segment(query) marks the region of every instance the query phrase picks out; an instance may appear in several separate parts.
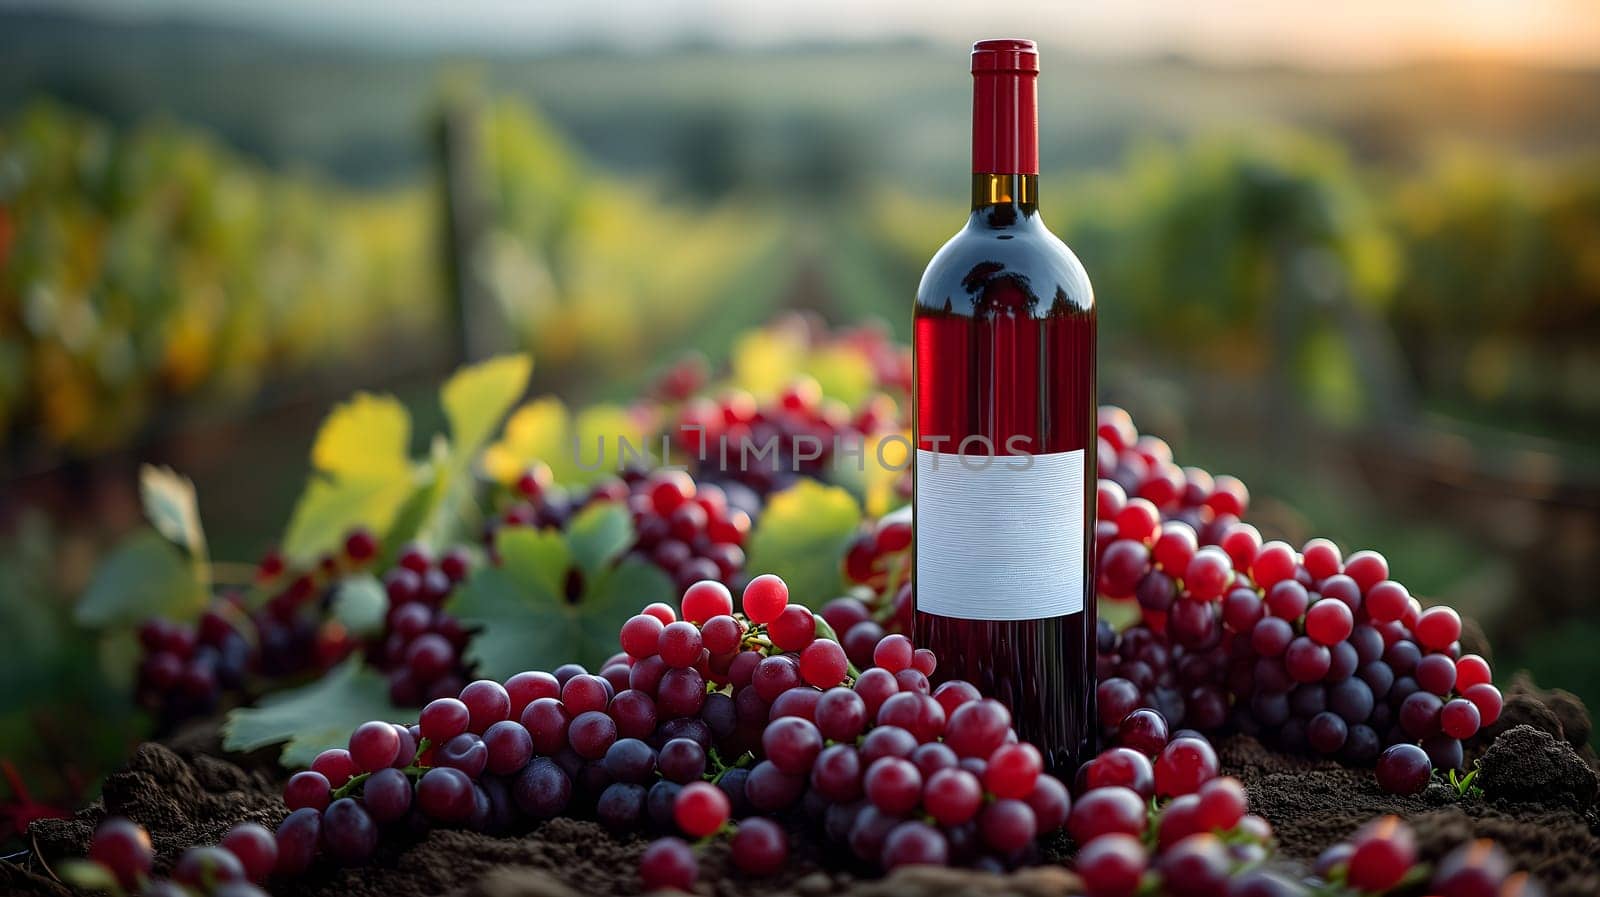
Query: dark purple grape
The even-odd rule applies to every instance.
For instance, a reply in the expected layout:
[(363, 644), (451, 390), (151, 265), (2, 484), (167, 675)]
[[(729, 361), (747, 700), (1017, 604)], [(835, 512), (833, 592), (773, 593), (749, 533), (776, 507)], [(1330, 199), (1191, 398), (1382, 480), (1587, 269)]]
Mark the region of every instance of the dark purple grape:
[(1291, 712), (1289, 700), (1286, 695), (1267, 692), (1258, 692), (1250, 698), (1250, 713), (1261, 725), (1269, 727), (1279, 727), (1289, 720)]
[(650, 787), (646, 796), (645, 809), (646, 815), (652, 827), (660, 831), (675, 831), (674, 807), (676, 799), (683, 786), (675, 782), (660, 779)]
[(1414, 738), (1424, 738), (1438, 733), (1440, 714), (1443, 704), (1437, 696), (1429, 692), (1419, 690), (1406, 697), (1399, 709), (1399, 722), (1403, 729)]
[(1358, 765), (1369, 765), (1375, 761), (1381, 749), (1381, 743), (1377, 732), (1370, 726), (1363, 724), (1354, 724), (1349, 727), (1342, 755), (1347, 762)]
[(1413, 794), (1422, 791), (1430, 780), (1432, 768), (1428, 754), (1418, 745), (1402, 743), (1393, 745), (1383, 751), (1378, 758), (1375, 771), (1378, 784), (1386, 791), (1396, 794)]
[(1332, 712), (1324, 711), (1312, 716), (1306, 726), (1306, 737), (1311, 747), (1322, 754), (1332, 754), (1338, 752), (1345, 744), (1348, 734), (1348, 725), (1342, 717)]
[(1436, 734), (1423, 739), (1421, 745), (1433, 767), (1440, 770), (1461, 770), (1465, 767), (1463, 746), (1460, 740), (1443, 734)]
[(423, 812), (433, 819), (448, 824), (459, 824), (467, 821), (475, 809), (475, 800), (472, 780), (463, 772), (452, 767), (438, 766), (425, 773), (417, 784), (415, 796), (417, 804)]
[(536, 819), (549, 819), (561, 814), (567, 807), (572, 797), (572, 781), (567, 772), (551, 758), (534, 758), (512, 782), (512, 797), (517, 806), (525, 813)]
[(611, 831), (619, 833), (633, 831), (641, 827), (644, 819), (647, 790), (642, 784), (616, 782), (605, 788), (596, 803), (596, 817), (601, 824)]
[(754, 809), (748, 798), (746, 789), (750, 771), (741, 767), (736, 767), (723, 773), (716, 783), (729, 799), (731, 809), (730, 816), (740, 818), (753, 814)]
[(1296, 716), (1306, 719), (1313, 717), (1327, 709), (1327, 691), (1321, 684), (1303, 684), (1295, 687), (1290, 694), (1290, 702), (1291, 712)]
[(700, 718), (710, 730), (713, 741), (721, 741), (731, 736), (737, 725), (737, 712), (733, 697), (719, 692), (707, 695), (700, 711)]
[(1369, 718), (1375, 703), (1371, 687), (1361, 678), (1350, 678), (1329, 687), (1327, 691), (1327, 708), (1337, 714), (1348, 724), (1362, 723)]
[(1389, 666), (1381, 661), (1375, 661), (1366, 664), (1358, 669), (1356, 677), (1368, 685), (1374, 699), (1381, 700), (1387, 697), (1395, 680), (1394, 674)]
[(434, 765), (438, 767), (447, 767), (460, 770), (470, 778), (475, 779), (483, 773), (488, 761), (488, 750), (482, 739), (474, 734), (462, 733), (434, 749)]
[(368, 812), (377, 823), (388, 823), (402, 819), (410, 810), (413, 797), (413, 787), (408, 777), (398, 769), (388, 768), (373, 773), (362, 785), (362, 800)]
[(769, 761), (761, 761), (752, 768), (745, 783), (745, 793), (752, 807), (764, 813), (772, 813), (791, 806), (800, 799), (806, 783), (805, 778), (783, 772)]
[(664, 743), (656, 760), (656, 764), (665, 779), (681, 784), (697, 781), (704, 775), (707, 757), (701, 745), (691, 739), (677, 738)]
[(949, 848), (944, 835), (937, 829), (925, 823), (916, 820), (898, 823), (885, 838), (880, 864), (887, 870), (910, 865), (922, 865), (943, 866), (949, 863)]
[(848, 840), (850, 848), (858, 858), (866, 862), (876, 863), (881, 861), (884, 844), (890, 832), (902, 821), (898, 818), (885, 813), (872, 804), (865, 804), (857, 813), (849, 831)]
[(365, 863), (376, 850), (379, 836), (378, 829), (372, 818), (354, 799), (346, 797), (335, 801), (323, 812), (322, 835), (323, 846), (331, 857), (343, 865), (352, 866)]
[(659, 743), (678, 738), (683, 738), (694, 741), (705, 750), (709, 750), (713, 743), (712, 732), (703, 720), (693, 717), (680, 717), (667, 720), (659, 726), (656, 734)]
[(293, 811), (279, 825), (275, 833), (277, 852), (275, 871), (278, 875), (289, 877), (298, 876), (306, 871), (315, 859), (321, 840), (322, 815), (318, 810), (308, 807)]
[(642, 785), (654, 778), (657, 762), (656, 752), (645, 742), (634, 738), (623, 738), (613, 743), (607, 751), (603, 762), (608, 773), (615, 782)]

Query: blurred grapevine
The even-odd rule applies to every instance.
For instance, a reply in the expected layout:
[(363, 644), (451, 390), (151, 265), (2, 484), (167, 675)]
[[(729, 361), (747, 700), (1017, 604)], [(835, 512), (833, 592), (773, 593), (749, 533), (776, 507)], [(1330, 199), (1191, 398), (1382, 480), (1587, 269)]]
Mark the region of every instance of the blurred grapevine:
[(361, 350), (381, 330), (417, 331), (436, 313), (436, 290), (419, 247), (426, 234), (425, 195), (414, 190), (367, 198), (349, 195), (305, 177), (268, 172), (192, 131), (160, 122), (121, 132), (57, 105), (41, 102), (0, 129), (0, 429), (8, 441), (30, 439), (77, 454), (118, 446), (173, 400), (196, 398), (227, 402), (250, 397), (266, 379)]

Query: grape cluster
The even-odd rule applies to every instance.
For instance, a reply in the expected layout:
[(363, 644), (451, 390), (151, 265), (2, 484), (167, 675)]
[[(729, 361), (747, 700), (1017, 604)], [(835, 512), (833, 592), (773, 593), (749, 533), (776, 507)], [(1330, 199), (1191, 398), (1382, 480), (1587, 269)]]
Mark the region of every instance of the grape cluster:
[[(636, 538), (629, 553), (654, 565), (673, 578), (679, 590), (706, 578), (738, 583), (745, 565), (743, 546), (760, 507), (760, 497), (736, 483), (724, 485), (698, 481), (681, 469), (648, 472), (628, 468), (619, 477), (607, 478), (582, 491), (570, 491), (555, 483), (549, 466), (537, 461), (517, 480), (514, 498), (504, 509), (488, 534), (492, 544), (493, 532), (502, 526), (564, 527), (575, 512), (597, 502), (624, 502), (632, 517)], [(582, 581), (570, 581), (569, 589), (581, 591)]]
[(1079, 848), (1074, 863), (1090, 897), (1132, 897), (1152, 875), (1162, 884), (1160, 892), (1195, 897), (1223, 897), (1259, 893), (1242, 884), (1274, 876), (1252, 869), (1268, 857), (1273, 836), (1269, 822), (1249, 812), (1244, 786), (1232, 777), (1219, 777), (1219, 760), (1209, 741), (1192, 729), (1169, 733), (1166, 720), (1152, 708), (1131, 710), (1111, 737), (1116, 744), (1080, 766), (1074, 782), (1075, 800), (1066, 826)]
[(1497, 719), (1502, 702), (1484, 658), (1460, 651), (1460, 617), (1447, 606), (1424, 607), (1390, 577), (1386, 558), (1371, 550), (1345, 556), (1330, 540), (1314, 539), (1297, 549), (1281, 541), (1264, 542), (1256, 528), (1239, 520), (1249, 504), (1245, 487), (1236, 481), (1173, 465), (1164, 442), (1137, 434), (1125, 413), (1110, 407), (1101, 411), (1098, 447), (1112, 477), (1098, 482), (1098, 590), (1105, 598), (1137, 600), (1142, 622), (1120, 634), (1103, 625), (1099, 633), (1099, 709), (1103, 725), (1114, 727), (1138, 707), (1152, 707), (1175, 724), (1214, 732), (1230, 726), (1293, 752), (1313, 752), (1364, 765), (1380, 762), (1380, 782), (1411, 791), (1417, 751), (1383, 752), (1390, 745), (1419, 743), (1428, 765), (1442, 769), (1463, 767), (1462, 741)]
[(764, 496), (784, 488), (803, 477), (821, 478), (839, 445), (858, 445), (868, 437), (888, 431), (899, 424), (898, 403), (888, 393), (877, 393), (854, 411), (841, 401), (824, 397), (821, 385), (813, 377), (801, 376), (786, 386), (772, 402), (760, 403), (748, 391), (728, 390), (716, 398), (699, 397), (688, 400), (678, 410), (672, 436), (677, 447), (693, 462), (727, 480), (741, 484)]
[(141, 624), (138, 635), (143, 654), (139, 663), (136, 696), (140, 704), (155, 713), (162, 726), (169, 727), (186, 719), (212, 712), (217, 708), (225, 690), (241, 689), (254, 657), (249, 643), (240, 633), (229, 616), (244, 613), (237, 604), (223, 605), (219, 602), (207, 610), (196, 625), (187, 625), (160, 619), (150, 619)]
[(278, 677), (327, 668), (350, 654), (356, 643), (340, 625), (326, 619), (331, 584), (345, 574), (367, 568), (376, 556), (379, 544), (369, 531), (359, 528), (348, 533), (341, 555), (325, 557), (312, 571), (290, 572), (280, 554), (269, 552), (257, 565), (256, 584), (270, 596), (258, 607), (250, 608), (241, 594), (232, 593), (216, 598), (193, 625), (155, 618), (143, 622), (137, 632), (142, 651), (135, 695), (140, 704), (155, 713), (163, 728), (216, 710), (227, 696), (243, 692), (249, 676)]
[[(783, 580), (764, 574), (746, 584), (737, 612), (732, 592), (718, 581), (700, 581), (685, 589), (678, 609), (654, 603), (621, 625), (618, 652), (594, 674), (575, 664), (469, 684), (424, 706), (414, 724), (369, 721), (287, 780), (282, 797), (290, 812), (274, 833), (246, 823), (230, 831), (219, 846), (192, 848), (179, 857), (169, 882), (149, 882), (149, 838), (125, 820), (109, 820), (96, 835), (90, 858), (142, 893), (253, 897), (269, 875), (296, 876), (320, 861), (349, 866), (369, 861), (385, 836), (405, 838), (441, 826), (497, 833), (560, 815), (590, 817), (615, 833), (655, 832), (638, 865), (644, 887), (692, 889), (698, 876), (697, 843), (728, 837), (732, 863), (747, 875), (771, 875), (787, 864), (790, 831), (806, 826), (869, 868), (951, 864), (998, 871), (1038, 860), (1038, 837), (1064, 828), (1078, 845), (1075, 865), (1089, 897), (1127, 897), (1147, 891), (1196, 897), (1297, 893), (1288, 882), (1257, 867), (1270, 855), (1272, 827), (1250, 812), (1242, 783), (1221, 775), (1213, 746), (1196, 730), (1172, 731), (1158, 710), (1135, 706), (1117, 721), (1110, 747), (1079, 768), (1071, 791), (1044, 771), (1040, 751), (1016, 738), (1008, 709), (959, 679), (930, 687), (938, 658), (899, 633), (882, 636), (859, 671), (824, 619), (790, 600)], [(1381, 820), (1319, 862), (1319, 875), (1367, 891), (1385, 891), (1384, 876), (1403, 876), (1415, 860), (1408, 834)], [(1511, 883), (1510, 897), (1538, 897), (1532, 880), (1511, 876), (1503, 854), (1485, 841), (1453, 853), (1436, 871), (1434, 889), (1446, 897), (1470, 897), (1482, 883)]]
[(1500, 847), (1487, 838), (1464, 843), (1443, 857), (1429, 874), (1415, 875), (1419, 870), (1415, 834), (1398, 816), (1389, 815), (1369, 821), (1349, 838), (1324, 850), (1314, 863), (1313, 872), (1322, 882), (1362, 893), (1384, 893), (1401, 886), (1406, 880), (1428, 878), (1428, 893), (1440, 897), (1543, 897), (1545, 891), (1527, 872), (1513, 872), (1511, 861)]
[[(276, 833), (270, 870), (295, 875), (319, 858), (347, 866), (368, 861), (385, 832), (404, 835), (440, 825), (493, 832), (560, 815), (589, 816), (616, 833), (651, 831), (664, 835), (641, 857), (640, 876), (649, 887), (692, 882), (697, 864), (688, 841), (728, 835), (735, 864), (749, 874), (771, 874), (788, 859), (788, 826), (813, 825), (870, 867), (954, 863), (999, 869), (1031, 860), (1036, 837), (1065, 826), (1071, 804), (1067, 788), (1043, 772), (1039, 750), (1016, 740), (1007, 709), (960, 680), (929, 686), (937, 658), (896, 633), (874, 645), (873, 664), (858, 674), (825, 622), (789, 599), (783, 580), (766, 574), (748, 582), (736, 613), (732, 591), (717, 581), (697, 582), (684, 592), (679, 609), (654, 603), (620, 627), (620, 651), (593, 675), (577, 665), (466, 684), (457, 695), (430, 700), (411, 726), (374, 720), (354, 730), (346, 747), (327, 750), (286, 782), (283, 798), (290, 811)], [(215, 848), (199, 848), (191, 867), (225, 865)]]
[(468, 672), (462, 656), (471, 635), (456, 618), (441, 608), (469, 573), (471, 560), (464, 547), (456, 547), (437, 557), (421, 544), (411, 544), (405, 547), (381, 579), (389, 602), (383, 629), (366, 645), (366, 659), (371, 665), (387, 674), (390, 701), (398, 706), (416, 706), (434, 698), (458, 694), (465, 683)]

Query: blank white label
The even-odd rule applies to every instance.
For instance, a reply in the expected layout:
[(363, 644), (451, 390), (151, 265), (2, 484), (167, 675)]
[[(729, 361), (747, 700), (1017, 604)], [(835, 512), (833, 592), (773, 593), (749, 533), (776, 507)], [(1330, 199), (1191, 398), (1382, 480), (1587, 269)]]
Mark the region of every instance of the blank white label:
[(1028, 456), (976, 456), (918, 450), (915, 484), (916, 603), (919, 610), (943, 616), (976, 620), (1016, 620), (1046, 618), (1080, 612), (1083, 608), (1085, 544), (1084, 450)]

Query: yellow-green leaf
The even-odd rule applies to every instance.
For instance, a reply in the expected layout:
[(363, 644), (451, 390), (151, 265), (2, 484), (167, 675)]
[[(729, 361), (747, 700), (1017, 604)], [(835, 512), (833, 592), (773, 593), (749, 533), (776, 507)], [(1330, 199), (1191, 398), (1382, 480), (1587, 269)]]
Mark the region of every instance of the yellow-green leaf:
[(365, 526), (384, 533), (415, 487), (410, 468), (381, 478), (351, 478), (330, 479), (314, 476), (296, 505), (283, 541), (283, 551), (293, 564), (302, 565), (314, 563), (323, 554), (336, 549), (351, 529), (357, 526)]
[(760, 398), (773, 396), (792, 381), (801, 371), (807, 352), (804, 336), (790, 328), (778, 328), (772, 327), (750, 331), (741, 337), (733, 347), (731, 355), (732, 380), (735, 385), (748, 391)]
[(659, 447), (648, 442), (648, 434), (654, 430), (652, 422), (627, 409), (609, 405), (592, 406), (572, 415), (559, 398), (545, 396), (519, 407), (507, 421), (502, 438), (486, 449), (484, 463), (488, 476), (502, 483), (511, 483), (535, 460), (549, 465), (557, 481), (569, 485), (584, 485), (618, 472), (624, 441), (632, 452), (648, 455)]
[(791, 599), (814, 608), (839, 594), (843, 585), (840, 567), (844, 552), (862, 519), (860, 507), (854, 497), (843, 488), (823, 485), (813, 480), (803, 479), (793, 486), (772, 496), (762, 513), (748, 545), (746, 570), (752, 575), (772, 573), (782, 577), (789, 587)]
[(452, 441), (456, 452), (475, 454), (478, 447), (488, 439), (507, 412), (526, 390), (532, 367), (532, 358), (524, 353), (497, 357), (459, 370), (446, 382), (441, 391), (441, 403), (450, 424)]
[(335, 408), (319, 429), (312, 451), (312, 465), (316, 470), (335, 475), (372, 479), (410, 473), (411, 418), (405, 407), (393, 396), (380, 396), (362, 392)]

